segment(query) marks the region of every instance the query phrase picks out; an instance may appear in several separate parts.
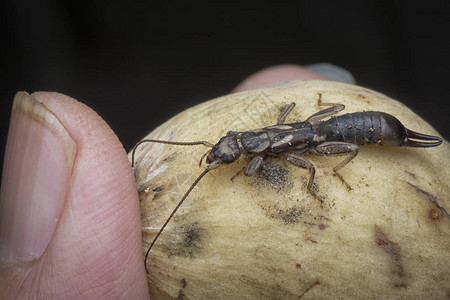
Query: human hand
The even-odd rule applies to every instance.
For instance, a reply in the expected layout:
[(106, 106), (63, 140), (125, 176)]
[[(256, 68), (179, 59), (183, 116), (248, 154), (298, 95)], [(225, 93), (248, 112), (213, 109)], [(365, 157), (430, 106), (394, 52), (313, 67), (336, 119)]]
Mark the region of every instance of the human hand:
[(124, 149), (116, 136), (106, 123), (93, 111), (82, 103), (61, 94), (40, 92), (32, 95), (21, 93), (15, 98), (6, 150), (0, 202), (0, 258), (2, 262), (0, 269), (0, 293), (5, 299), (28, 298), (50, 299), (55, 298), (118, 298), (137, 299), (149, 296), (142, 260), (139, 203), (132, 172)]
[[(148, 298), (148, 290), (142, 252), (141, 227), (138, 197), (130, 164), (122, 145), (108, 125), (93, 111), (82, 103), (61, 94), (40, 92), (33, 95), (21, 94), (15, 100), (6, 150), (0, 198), (0, 294), (6, 298), (122, 298), (133, 299)], [(300, 67), (286, 65), (269, 68), (249, 77), (233, 91), (239, 91), (275, 82), (299, 79), (328, 79), (322, 75)]]

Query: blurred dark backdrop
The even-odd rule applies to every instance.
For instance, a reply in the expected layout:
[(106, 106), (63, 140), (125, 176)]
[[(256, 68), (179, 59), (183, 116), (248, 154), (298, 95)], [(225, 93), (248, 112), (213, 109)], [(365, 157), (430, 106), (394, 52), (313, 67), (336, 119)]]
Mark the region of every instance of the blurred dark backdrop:
[(0, 98), (2, 102), (0, 148), (3, 156), (13, 95), (20, 90), (31, 92), (38, 90), (57, 91), (71, 96), (85, 103), (100, 114), (117, 134), (127, 150), (153, 128), (175, 114), (195, 104), (227, 93), (245, 77), (262, 68), (281, 63), (309, 64), (323, 62), (333, 63), (351, 71), (359, 84), (379, 91), (405, 103), (431, 123), (446, 139), (450, 138), (448, 95), (449, 53), (450, 5), (448, 1), (425, 2), (409, 1), (256, 1), (240, 3), (204, 1), (158, 1), (156, 5), (149, 1), (42, 1), (4, 0), (0, 3), (1, 59)]

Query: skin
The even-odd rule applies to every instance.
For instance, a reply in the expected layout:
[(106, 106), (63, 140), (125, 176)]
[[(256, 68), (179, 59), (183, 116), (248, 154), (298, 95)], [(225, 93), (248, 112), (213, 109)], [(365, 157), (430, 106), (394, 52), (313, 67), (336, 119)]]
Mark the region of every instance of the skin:
[[(0, 294), (10, 298), (80, 298), (84, 299), (97, 298), (110, 298), (143, 299), (148, 297), (148, 289), (142, 254), (141, 227), (138, 196), (131, 168), (125, 150), (117, 137), (108, 125), (90, 108), (72, 98), (56, 93), (39, 92), (32, 95), (57, 117), (76, 144), (76, 153), (64, 196), (54, 200), (62, 206), (55, 228), (50, 229), (49, 242), (37, 247), (37, 254), (29, 256), (0, 256)], [(283, 65), (268, 68), (251, 75), (232, 91), (236, 92), (282, 81), (309, 79), (328, 79), (323, 76), (298, 66), (290, 65)], [(3, 171), (0, 204), (13, 195), (12, 191), (27, 189), (26, 182), (34, 181), (32, 169), (27, 172), (28, 181), (18, 180), (23, 175), (17, 170), (9, 169)], [(20, 154), (10, 148), (10, 160), (21, 159)], [(3, 211), (0, 216), (5, 220), (8, 214)], [(26, 200), (21, 207), (27, 207)], [(48, 234), (48, 228), (42, 234)]]

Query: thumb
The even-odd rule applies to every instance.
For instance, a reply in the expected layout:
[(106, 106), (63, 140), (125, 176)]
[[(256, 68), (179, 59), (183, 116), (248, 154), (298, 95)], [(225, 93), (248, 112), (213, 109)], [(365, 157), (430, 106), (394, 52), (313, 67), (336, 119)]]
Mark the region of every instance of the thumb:
[(117, 298), (148, 298), (148, 290), (142, 256), (141, 229), (137, 194), (131, 169), (123, 147), (108, 125), (93, 111), (76, 100), (57, 93), (36, 93), (31, 96), (25, 93), (18, 93), (14, 103), (7, 145), (1, 191), (0, 206), (0, 277), (4, 278), (0, 284), (1, 294), (19, 298), (23, 296), (37, 298), (96, 298), (100, 297)]

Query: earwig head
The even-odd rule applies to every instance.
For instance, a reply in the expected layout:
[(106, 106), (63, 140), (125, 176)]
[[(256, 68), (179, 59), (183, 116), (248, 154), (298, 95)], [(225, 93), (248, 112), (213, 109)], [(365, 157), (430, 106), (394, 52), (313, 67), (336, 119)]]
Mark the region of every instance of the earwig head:
[(228, 164), (233, 162), (239, 158), (241, 154), (238, 143), (236, 135), (228, 135), (221, 138), (218, 143), (214, 145), (211, 151), (207, 154), (206, 162), (209, 164), (213, 162), (218, 161), (222, 163)]

